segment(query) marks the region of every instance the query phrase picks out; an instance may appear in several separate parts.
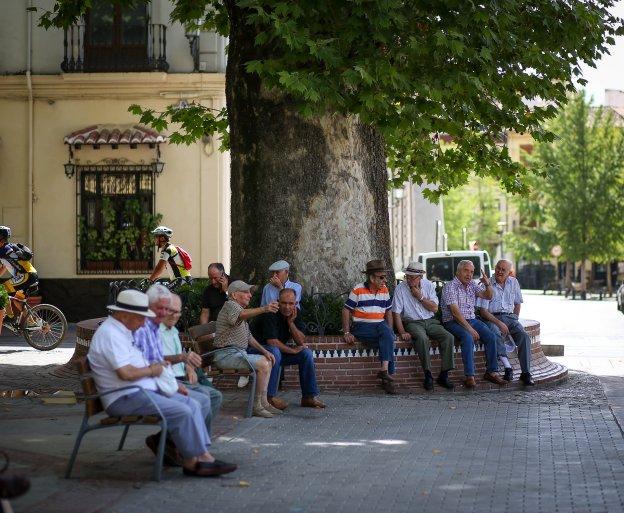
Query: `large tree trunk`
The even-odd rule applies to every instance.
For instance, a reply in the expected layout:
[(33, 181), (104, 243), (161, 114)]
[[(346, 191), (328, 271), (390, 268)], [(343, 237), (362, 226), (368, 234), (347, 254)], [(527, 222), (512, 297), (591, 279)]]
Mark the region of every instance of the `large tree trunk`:
[(245, 73), (244, 62), (262, 57), (253, 45), (255, 34), (241, 19), (242, 11), (229, 2), (231, 26), (226, 83), (226, 90), (231, 142), (232, 275), (255, 283), (264, 283), (268, 276), (268, 267), (273, 261), (284, 259), (290, 262), (293, 279), (301, 283), (306, 291), (344, 292), (362, 277), (361, 271), (370, 258), (382, 258), (391, 265), (385, 155), (382, 137), (374, 130), (360, 123), (357, 119), (329, 115), (304, 119), (297, 111), (293, 102), (278, 93), (267, 91), (257, 76)]

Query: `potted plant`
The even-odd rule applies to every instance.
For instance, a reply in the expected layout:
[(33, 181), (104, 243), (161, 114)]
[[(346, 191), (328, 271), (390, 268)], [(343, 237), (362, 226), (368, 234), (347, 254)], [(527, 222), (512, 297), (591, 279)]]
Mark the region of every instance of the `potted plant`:
[(82, 249), (83, 262), (82, 269), (89, 271), (113, 271), (115, 267), (116, 251), (115, 239), (116, 235), (116, 213), (109, 198), (104, 198), (102, 202), (103, 229), (101, 233), (97, 230), (87, 226), (84, 218), (80, 218), (80, 242)]
[(126, 201), (123, 212), (123, 223), (121, 228), (117, 231), (116, 238), (117, 246), (119, 250), (119, 256), (120, 268), (125, 271), (149, 271), (153, 253), (152, 248), (152, 237), (150, 232), (155, 228), (162, 218), (162, 214), (154, 214), (142, 212), (140, 201), (137, 199)]

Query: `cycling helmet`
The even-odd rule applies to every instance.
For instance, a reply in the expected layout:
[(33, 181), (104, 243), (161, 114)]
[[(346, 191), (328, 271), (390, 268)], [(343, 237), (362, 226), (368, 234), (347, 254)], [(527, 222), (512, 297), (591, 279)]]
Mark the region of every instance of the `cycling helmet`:
[(11, 231), (10, 227), (4, 226), (0, 226), (0, 239), (2, 239), (8, 241), (11, 236)]
[(151, 233), (154, 235), (158, 236), (162, 236), (171, 237), (173, 233), (173, 230), (165, 226), (157, 226)]

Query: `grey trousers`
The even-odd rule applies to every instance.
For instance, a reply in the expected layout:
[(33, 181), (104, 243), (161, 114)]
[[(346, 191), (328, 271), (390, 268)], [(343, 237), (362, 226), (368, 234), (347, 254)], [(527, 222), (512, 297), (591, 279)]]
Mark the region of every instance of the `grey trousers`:
[[(515, 314), (509, 314), (503, 313), (501, 314), (493, 314), (496, 318), (502, 322), (507, 326), (517, 348), (519, 361), (521, 368), (521, 372), (526, 373), (530, 373), (531, 349), (530, 338)], [(497, 325), (492, 322), (487, 322), (488, 327), (493, 331), (497, 338), (497, 349), (502, 345), (502, 351), (498, 351), (498, 356), (505, 356), (506, 352), (504, 348), (504, 341), (501, 332)]]
[[(183, 458), (187, 459), (199, 456), (207, 451), (211, 443), (206, 427), (205, 420), (206, 412), (210, 412), (210, 403), (209, 398), (202, 394), (196, 392), (187, 396), (177, 393), (171, 397), (167, 397), (157, 392), (147, 390), (145, 391), (158, 406), (167, 421), (168, 432)], [(141, 415), (158, 415), (158, 412), (141, 391), (137, 391), (121, 397), (110, 404), (106, 411), (110, 416)]]
[(210, 402), (210, 407), (207, 413), (202, 409), (202, 414), (204, 414), (205, 422), (208, 433), (211, 437), (212, 433), (211, 428), (211, 422), (215, 419), (223, 400), (223, 396), (221, 392), (212, 386), (204, 385), (199, 383), (191, 384), (187, 381), (181, 381), (189, 391), (189, 395), (198, 401), (197, 395), (207, 396)]

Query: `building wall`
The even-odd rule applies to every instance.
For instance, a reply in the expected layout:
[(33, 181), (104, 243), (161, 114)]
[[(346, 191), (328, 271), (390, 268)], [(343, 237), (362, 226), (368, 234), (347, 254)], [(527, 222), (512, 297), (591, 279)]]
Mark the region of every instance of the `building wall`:
[[(29, 16), (27, 9), (29, 0), (2, 0), (2, 20), (0, 20), (0, 73), (23, 73), (27, 68), (28, 46), (28, 25), (32, 26), (32, 73), (37, 74), (55, 74), (60, 72), (60, 65), (63, 59), (63, 30), (54, 28), (46, 30), (38, 26), (39, 17), (54, 6), (54, 0), (30, 0), (32, 6), (38, 9)], [(185, 28), (178, 22), (172, 23), (169, 18), (174, 5), (168, 0), (153, 0), (149, 5), (151, 23), (161, 23), (167, 25), (167, 59), (170, 73), (187, 73), (193, 71), (193, 61), (190, 53), (188, 40), (185, 36)], [(200, 70), (208, 72), (225, 72), (225, 49), (226, 39), (212, 32), (200, 32)]]
[(406, 183), (402, 189), (391, 191), (389, 195), (389, 207), (392, 247), (394, 269), (398, 271), (404, 268), (422, 252), (434, 251), (436, 247), (436, 221), (441, 220), (438, 244), (441, 250), (441, 238), (444, 231), (442, 208), (441, 204), (434, 204), (425, 199), (422, 192), (426, 186), (422, 186)]
[[(35, 264), (42, 277), (88, 279), (94, 276), (76, 274), (76, 177), (69, 179), (65, 176), (63, 165), (68, 159), (68, 148), (63, 143), (63, 137), (73, 131), (95, 124), (117, 124), (136, 123), (137, 119), (127, 112), (128, 105), (136, 101), (144, 106), (160, 110), (184, 97), (192, 98), (208, 106), (220, 108), (224, 105), (224, 75), (218, 74), (113, 73), (109, 74), (73, 74), (33, 77), (33, 197), (32, 239), (28, 240), (29, 225), (28, 164), (28, 100), (25, 76), (0, 77), (0, 185), (4, 193), (0, 196), (1, 222), (15, 227), (15, 239), (29, 242), (35, 253)], [(192, 254), (194, 261), (194, 276), (206, 275), (208, 264), (213, 261), (229, 262), (229, 157), (218, 151), (218, 141), (207, 140), (189, 146), (161, 145), (162, 159), (165, 163), (164, 173), (156, 179), (156, 211), (163, 214), (163, 223), (174, 229), (174, 239)], [(78, 164), (94, 163), (105, 158), (126, 158), (136, 163), (153, 161), (155, 150), (140, 146), (136, 150), (122, 145), (116, 151), (104, 145), (98, 150), (85, 146), (74, 152)]]

